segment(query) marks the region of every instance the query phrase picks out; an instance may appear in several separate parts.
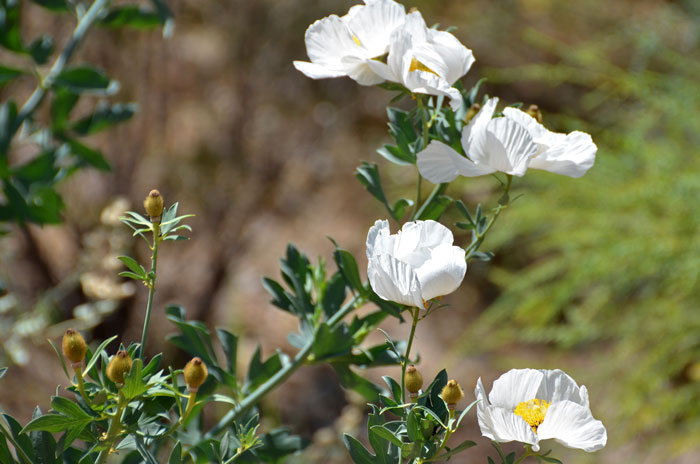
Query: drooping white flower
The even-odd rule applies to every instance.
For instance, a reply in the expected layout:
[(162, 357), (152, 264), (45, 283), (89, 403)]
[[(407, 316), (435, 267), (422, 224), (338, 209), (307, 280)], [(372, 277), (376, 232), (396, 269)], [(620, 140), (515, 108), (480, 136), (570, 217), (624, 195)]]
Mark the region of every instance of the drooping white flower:
[(421, 152), (417, 154), (417, 165), (422, 176), (434, 183), (450, 182), (460, 175), (471, 177), (500, 172), (522, 177), (528, 168), (541, 169), (573, 177), (581, 177), (593, 164), (597, 148), (588, 134), (576, 131), (567, 135), (549, 131), (529, 115), (515, 108), (504, 108), (504, 117), (493, 118), (498, 99), (491, 98), (463, 130), (461, 142), (468, 159), (442, 142), (433, 141)]
[(453, 86), (456, 81), (467, 73), (474, 61), (473, 52), (458, 41), (451, 33), (428, 28), (419, 11), (407, 14), (404, 25), (394, 31), (386, 64), (376, 59), (369, 62), (370, 67), (384, 79), (401, 84), (412, 92), (433, 95), (444, 95), (450, 98), (453, 109), (458, 109), (462, 102), (461, 93)]
[(554, 439), (565, 446), (591, 452), (604, 448), (607, 441), (607, 432), (602, 422), (593, 418), (590, 410), (587, 390), (585, 386), (578, 386), (572, 378), (560, 370), (512, 369), (494, 381), (488, 400), (480, 377), (475, 388), (478, 422), (483, 435), (497, 442), (517, 441), (531, 445), (534, 451), (539, 451), (541, 440)]
[(566, 134), (551, 132), (530, 115), (516, 108), (508, 107), (503, 112), (505, 117), (525, 127), (538, 145), (538, 149), (529, 164), (529, 168), (540, 169), (576, 178), (583, 176), (594, 164), (597, 148), (589, 134), (577, 131)]
[(310, 25), (305, 34), (307, 53), (312, 62), (294, 61), (294, 67), (309, 77), (315, 79), (349, 76), (362, 85), (375, 85), (385, 80), (369, 68), (369, 62), (387, 53), (389, 49), (392, 32), (404, 22), (406, 16), (404, 6), (392, 0), (365, 0), (365, 5), (355, 5), (343, 16), (331, 15), (316, 21)]
[(425, 308), (427, 300), (453, 292), (460, 286), (466, 272), (465, 250), (453, 245), (453, 236), (451, 231), (440, 223), (431, 220), (406, 223), (397, 234), (390, 234), (388, 220), (379, 220), (368, 230), (366, 254), (368, 259), (368, 278), (375, 293), (383, 299), (421, 308)]

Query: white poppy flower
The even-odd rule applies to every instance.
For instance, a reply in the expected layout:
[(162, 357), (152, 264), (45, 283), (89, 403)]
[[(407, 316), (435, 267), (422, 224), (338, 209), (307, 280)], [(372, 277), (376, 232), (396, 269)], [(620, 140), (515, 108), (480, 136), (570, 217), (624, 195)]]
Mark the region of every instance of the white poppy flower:
[(538, 147), (533, 138), (525, 127), (514, 121), (504, 117), (492, 119), (498, 99), (492, 97), (463, 129), (461, 143), (469, 158), (465, 158), (452, 148), (440, 141), (432, 141), (417, 157), (417, 164), (420, 174), (433, 183), (450, 182), (460, 175), (470, 177), (479, 176), (496, 172), (503, 172), (517, 176), (524, 176), (531, 158), (537, 153)]
[(525, 127), (538, 145), (538, 150), (530, 162), (529, 168), (540, 169), (576, 178), (583, 176), (594, 164), (597, 148), (589, 134), (577, 131), (566, 134), (552, 132), (548, 130), (534, 118), (528, 114), (518, 109), (510, 107), (503, 110), (505, 117)]
[(466, 273), (465, 251), (461, 248), (453, 245), (453, 236), (451, 231), (440, 223), (431, 220), (406, 223), (397, 234), (391, 235), (388, 220), (378, 220), (369, 230), (367, 238), (368, 278), (375, 293), (383, 299), (426, 309), (426, 301), (455, 291), (461, 283)]
[(487, 399), (481, 378), (478, 379), (475, 394), (478, 402), (477, 407), (478, 422), (483, 435), (497, 442), (517, 441), (531, 445), (533, 450), (537, 452), (540, 448), (539, 441), (547, 439), (555, 439), (566, 447), (581, 449), (588, 452), (596, 451), (604, 447), (607, 441), (606, 430), (602, 422), (593, 418), (590, 410), (587, 390), (585, 386), (579, 387), (572, 378), (560, 370), (513, 369), (504, 374), (495, 381)]
[(294, 67), (309, 77), (315, 79), (349, 76), (362, 85), (375, 85), (385, 80), (369, 68), (368, 62), (389, 52), (391, 33), (404, 22), (406, 16), (404, 7), (392, 0), (365, 0), (365, 5), (354, 5), (345, 16), (330, 15), (311, 24), (305, 34), (305, 43), (311, 62), (294, 61)]
[(472, 51), (460, 43), (458, 39), (448, 32), (428, 28), (420, 12), (414, 11), (406, 16), (403, 26), (395, 30), (391, 40), (387, 64), (377, 60), (370, 61), (369, 65), (373, 71), (387, 80), (401, 84), (412, 92), (433, 95), (444, 95), (450, 98), (453, 109), (458, 109), (462, 102), (461, 94), (453, 85), (456, 81), (467, 73), (474, 61)]

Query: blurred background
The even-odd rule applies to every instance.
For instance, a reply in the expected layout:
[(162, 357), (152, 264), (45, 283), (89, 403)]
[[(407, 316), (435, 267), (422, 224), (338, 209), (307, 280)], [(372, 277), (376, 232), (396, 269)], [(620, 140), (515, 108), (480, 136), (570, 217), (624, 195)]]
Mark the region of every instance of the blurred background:
[[(465, 387), (467, 402), (479, 375), (487, 386), (510, 367), (562, 368), (589, 389), (593, 414), (608, 426), (608, 447), (592, 455), (555, 446), (554, 455), (569, 463), (697, 463), (700, 439), (700, 216), (697, 212), (700, 184), (700, 3), (695, 0), (494, 0), (404, 2), (420, 9), (428, 23), (458, 27), (452, 32), (473, 51), (477, 61), (463, 81), (467, 88), (486, 76), (482, 91), (510, 103), (539, 104), (548, 128), (562, 132), (578, 129), (591, 133), (599, 148), (596, 165), (578, 181), (537, 170), (514, 182), (514, 193), (525, 194), (503, 214), (482, 249), (496, 252), (493, 262), (471, 264), (462, 288), (445, 300), (452, 306), (419, 324), (416, 345), (425, 378), (444, 368)], [(293, 68), (292, 60), (306, 60), (303, 35), (310, 22), (333, 13), (344, 14), (354, 2), (337, 0), (231, 0), (224, 2), (170, 0), (177, 26), (167, 41), (159, 31), (94, 29), (74, 60), (94, 62), (122, 83), (116, 100), (137, 102), (141, 109), (132, 121), (89, 140), (103, 151), (113, 169), (108, 174), (86, 169), (59, 186), (66, 206), (62, 225), (13, 229), (0, 239), (0, 365), (11, 366), (1, 385), (3, 407), (25, 423), (38, 403), (45, 411), (57, 383), (67, 383), (46, 338), (57, 339), (68, 326), (78, 327), (97, 340), (119, 332), (124, 343), (139, 340), (147, 291), (117, 277), (120, 253), (148, 261), (148, 250), (116, 219), (126, 209), (138, 210), (149, 189), (158, 188), (168, 204), (179, 201), (181, 213), (194, 213), (191, 241), (163, 246), (149, 351), (164, 352), (173, 364), (185, 360), (163, 337), (172, 330), (161, 309), (172, 301), (186, 306), (189, 317), (242, 334), (244, 360), (260, 343), (266, 355), (278, 348), (291, 352), (284, 335), (295, 328), (295, 319), (273, 308), (260, 283), (261, 276), (278, 276), (277, 260), (291, 241), (313, 258), (332, 259), (329, 236), (354, 253), (363, 269), (366, 230), (386, 213), (352, 176), (361, 159), (379, 163), (392, 196), (413, 190), (414, 170), (389, 165), (374, 150), (387, 142), (385, 108), (393, 95), (378, 88), (359, 87), (349, 79), (311, 81)], [(342, 391), (331, 368), (304, 368), (263, 402), (263, 418), (270, 427), (283, 422), (313, 442), (303, 454), (289, 460), (300, 463), (350, 463), (339, 437), (342, 432), (363, 433), (363, 400)], [(28, 2), (23, 13), (26, 30), (66, 38), (73, 26), (67, 16), (54, 16)], [(496, 181), (489, 178), (457, 181), (447, 193), (470, 204), (496, 205)], [(24, 101), (36, 83), (26, 76), (0, 89), (0, 96)], [(482, 438), (462, 459), (481, 463), (492, 450)], [(394, 338), (406, 339), (410, 327), (389, 321), (387, 328)], [(480, 436), (474, 415), (465, 436)], [(374, 380), (398, 370), (366, 372)], [(459, 244), (469, 239), (456, 233)]]

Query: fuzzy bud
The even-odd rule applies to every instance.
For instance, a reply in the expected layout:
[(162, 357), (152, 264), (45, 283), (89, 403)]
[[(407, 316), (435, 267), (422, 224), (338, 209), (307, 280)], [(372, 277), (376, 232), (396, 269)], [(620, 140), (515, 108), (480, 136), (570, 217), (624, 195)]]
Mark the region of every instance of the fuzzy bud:
[(531, 104), (528, 108), (526, 112), (529, 115), (535, 119), (538, 123), (542, 123), (542, 114), (537, 104)]
[(196, 357), (187, 363), (184, 369), (184, 378), (190, 392), (196, 392), (200, 386), (204, 383), (208, 375), (208, 371), (206, 366), (199, 357)]
[(155, 190), (151, 190), (149, 194), (144, 201), (144, 206), (147, 213), (153, 222), (159, 222), (164, 209), (164, 201), (159, 191), (154, 189)]
[(482, 106), (478, 103), (473, 103), (467, 112), (465, 116), (465, 123), (469, 123), (474, 116), (480, 111), (481, 107)]
[(62, 349), (64, 356), (72, 362), (74, 367), (80, 366), (85, 357), (87, 350), (86, 342), (80, 333), (73, 329), (67, 329), (62, 340)]
[(124, 383), (125, 376), (130, 372), (133, 362), (131, 356), (124, 350), (119, 350), (107, 366), (107, 375), (115, 384), (119, 385)]
[(412, 365), (407, 367), (404, 378), (405, 386), (409, 393), (412, 398), (418, 394), (423, 385), (423, 379), (422, 375), (416, 368)]
[(442, 390), (441, 395), (442, 399), (448, 404), (448, 408), (453, 409), (456, 404), (464, 397), (464, 393), (460, 385), (456, 380), (453, 379), (448, 381), (448, 382)]

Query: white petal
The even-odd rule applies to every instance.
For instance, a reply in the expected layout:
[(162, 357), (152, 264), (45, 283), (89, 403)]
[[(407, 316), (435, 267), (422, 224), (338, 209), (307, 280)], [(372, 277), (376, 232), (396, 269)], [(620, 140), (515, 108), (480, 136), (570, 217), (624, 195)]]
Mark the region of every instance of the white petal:
[(342, 59), (342, 62), (345, 67), (348, 76), (355, 80), (359, 84), (369, 86), (378, 84), (384, 81), (385, 79), (372, 70), (369, 64), (372, 60), (351, 56), (347, 56)]
[(475, 135), (483, 132), (492, 118), (498, 102), (498, 97), (488, 99), (488, 100), (480, 110), (463, 129), (461, 142), (465, 152), (469, 153), (470, 146)]
[(534, 118), (528, 114), (516, 108), (508, 107), (502, 111), (505, 117), (514, 121), (526, 128), (532, 137), (536, 140), (545, 136), (548, 130)]
[(377, 295), (386, 300), (417, 307), (424, 308), (424, 304), (421, 295), (420, 285), (415, 272), (411, 266), (398, 260), (391, 256), (386, 254), (373, 256), (369, 261), (368, 266), (368, 278), (373, 289)]
[(343, 67), (341, 61), (343, 57), (349, 55), (362, 56), (362, 50), (353, 40), (350, 32), (344, 22), (336, 15), (331, 15), (316, 21), (310, 25), (305, 34), (305, 41), (308, 55), (312, 62), (326, 67), (332, 70), (340, 71)]
[(607, 432), (602, 422), (593, 418), (589, 408), (571, 401), (563, 401), (552, 404), (547, 410), (544, 421), (538, 428), (538, 435), (540, 440), (553, 438), (567, 447), (581, 449), (588, 452), (596, 451), (604, 447), (607, 441)]
[(465, 257), (465, 252), (462, 248), (445, 244), (437, 246), (431, 250), (431, 257), (423, 265), (416, 269), (416, 274), (420, 283), (423, 300), (429, 300), (433, 298), (451, 293), (459, 287), (465, 275), (467, 268)]
[(406, 16), (404, 6), (392, 0), (378, 0), (369, 3), (365, 6), (358, 6), (351, 9), (354, 14), (350, 14), (347, 23), (351, 31), (367, 51), (368, 57), (372, 58), (381, 56), (389, 51), (390, 40), (392, 32), (404, 22)]
[[(418, 266), (430, 258), (430, 249), (443, 244), (452, 245), (453, 241), (453, 235), (449, 228), (433, 220), (415, 221), (406, 223), (397, 235), (393, 244), (394, 248), (392, 254), (402, 261)], [(419, 257), (415, 256), (418, 253)]]
[(449, 32), (435, 30), (429, 29), (430, 39), (435, 51), (441, 58), (445, 65), (446, 69), (445, 73), (441, 75), (447, 82), (451, 86), (459, 79), (466, 74), (474, 62), (473, 53)]
[(554, 403), (562, 401), (571, 401), (588, 408), (588, 394), (585, 386), (579, 387), (571, 377), (562, 371), (558, 370), (542, 370), (544, 378), (535, 398), (544, 400), (550, 403)]
[(293, 63), (296, 69), (303, 73), (308, 77), (314, 79), (342, 77), (348, 74), (344, 71), (331, 70), (321, 65), (309, 62), (299, 61), (294, 61)]
[(499, 171), (518, 176), (524, 176), (531, 158), (537, 152), (537, 146), (525, 128), (505, 117), (492, 119), (488, 124), (483, 134), (476, 134), (470, 147), (469, 156), (478, 163), (487, 165)]
[(574, 131), (566, 136), (562, 142), (551, 147), (547, 150), (533, 158), (529, 166), (536, 169), (541, 169), (560, 174), (576, 178), (583, 176), (594, 164), (597, 148), (589, 134), (577, 131)]
[(377, 220), (371, 228), (369, 229), (366, 241), (366, 255), (369, 261), (374, 256), (380, 254), (390, 252), (390, 250), (385, 248), (386, 239), (390, 234), (390, 232), (388, 220)]
[(469, 177), (479, 176), (493, 172), (495, 171), (486, 166), (479, 166), (462, 156), (453, 149), (442, 142), (436, 141), (432, 141), (427, 148), (417, 154), (417, 164), (420, 174), (432, 183), (444, 183), (453, 181), (457, 176), (462, 175)]
[(536, 395), (544, 378), (544, 374), (541, 371), (533, 369), (512, 369), (498, 378), (493, 384), (489, 397), (490, 403), (495, 406), (508, 410), (512, 412), (519, 403), (528, 401), (536, 398)]

